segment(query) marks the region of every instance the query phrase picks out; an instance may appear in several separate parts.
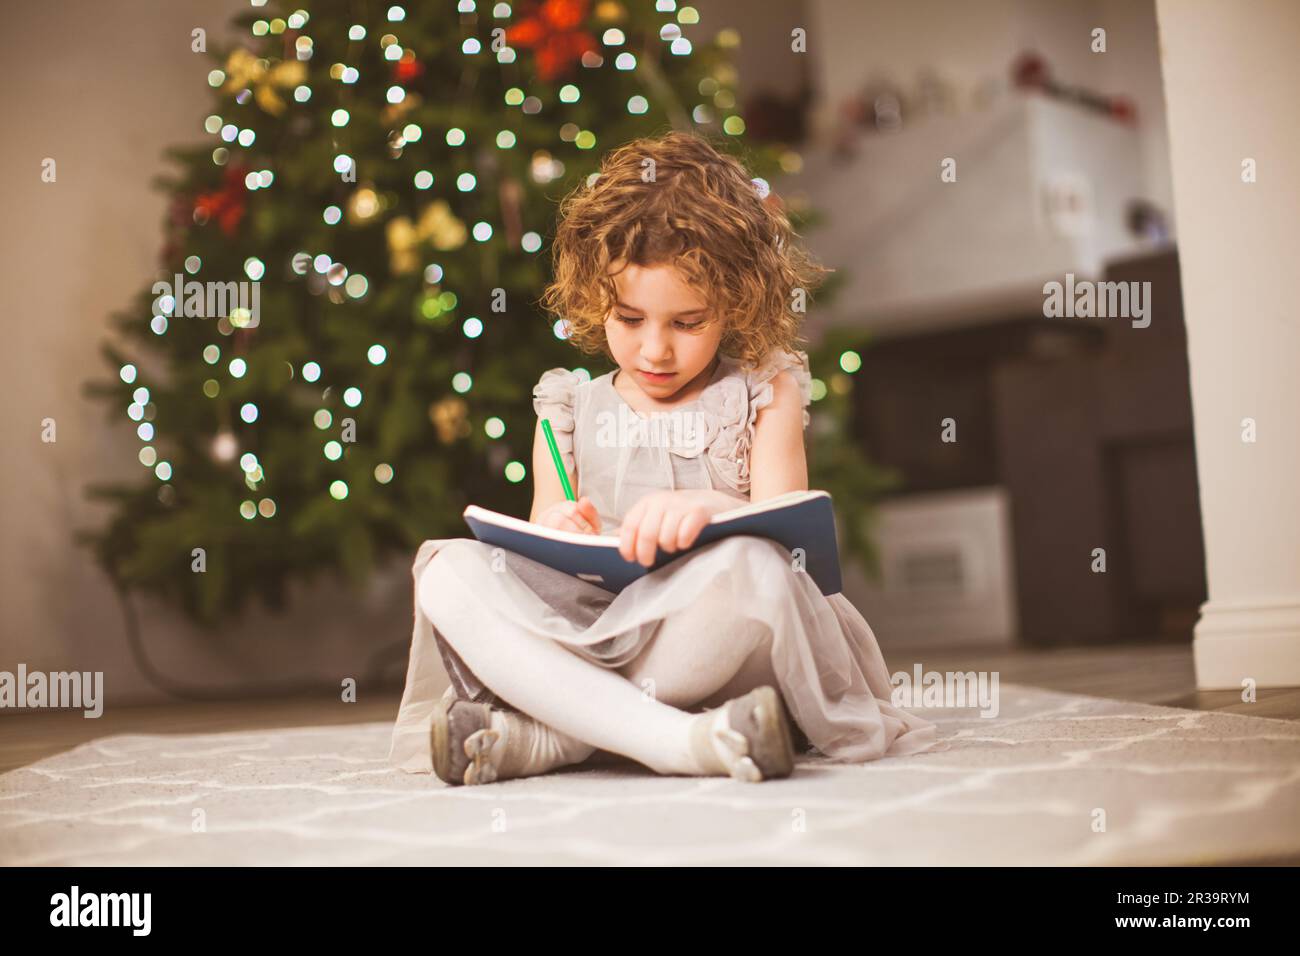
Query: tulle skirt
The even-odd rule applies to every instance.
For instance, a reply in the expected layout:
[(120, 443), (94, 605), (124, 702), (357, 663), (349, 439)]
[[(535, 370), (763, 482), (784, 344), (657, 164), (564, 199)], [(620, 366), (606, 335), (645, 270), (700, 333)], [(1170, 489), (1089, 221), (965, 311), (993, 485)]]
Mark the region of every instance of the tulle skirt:
[(433, 610), (436, 616), (453, 613), (457, 631), (505, 627), (531, 639), (556, 641), (599, 667), (617, 668), (637, 657), (665, 628), (764, 627), (772, 629), (771, 664), (786, 706), (806, 738), (822, 755), (836, 761), (859, 762), (941, 748), (935, 724), (892, 704), (888, 669), (870, 626), (843, 594), (825, 596), (806, 573), (794, 567), (788, 552), (770, 539), (752, 536), (733, 536), (698, 549), (646, 575), (617, 594), (518, 555), (468, 538), (427, 540), (420, 546), (412, 570), (416, 591), (413, 634), (405, 688), (392, 739), (390, 761), (408, 772), (432, 772), (430, 733), (433, 709), (450, 682), (459, 696), (497, 702), (443, 640), (418, 600), (419, 580), (438, 555), (433, 572), (447, 576), (444, 593), (472, 593), (476, 599)]

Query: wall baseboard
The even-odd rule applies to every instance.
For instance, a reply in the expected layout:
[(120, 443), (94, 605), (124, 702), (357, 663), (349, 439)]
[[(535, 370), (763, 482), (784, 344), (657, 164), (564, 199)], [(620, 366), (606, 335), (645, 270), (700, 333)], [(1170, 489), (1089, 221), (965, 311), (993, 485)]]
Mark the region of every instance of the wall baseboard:
[(1254, 679), (1257, 688), (1300, 686), (1300, 598), (1289, 603), (1231, 603), (1208, 601), (1202, 606), (1199, 620), (1194, 630), (1193, 653), (1197, 685), (1200, 690), (1240, 690), (1244, 679)]

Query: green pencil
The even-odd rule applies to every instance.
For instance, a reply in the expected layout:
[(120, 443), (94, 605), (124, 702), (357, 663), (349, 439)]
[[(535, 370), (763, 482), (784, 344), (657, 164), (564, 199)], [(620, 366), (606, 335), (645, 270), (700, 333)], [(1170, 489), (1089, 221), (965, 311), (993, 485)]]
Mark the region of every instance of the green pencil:
[(572, 501), (576, 500), (563, 464), (561, 456), (548, 418), (542, 418), (542, 426), (553, 460), (561, 481), (567, 500)]

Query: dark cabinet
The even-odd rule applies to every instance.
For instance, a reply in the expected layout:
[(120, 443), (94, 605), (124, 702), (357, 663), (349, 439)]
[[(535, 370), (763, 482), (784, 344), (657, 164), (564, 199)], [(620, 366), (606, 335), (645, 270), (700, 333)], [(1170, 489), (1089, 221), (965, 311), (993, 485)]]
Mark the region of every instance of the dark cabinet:
[[(1167, 251), (1114, 263), (1106, 271), (1104, 281), (1150, 282), (1151, 322), (1143, 329), (1122, 318), (1088, 319), (1026, 315), (980, 326), (881, 340), (867, 348), (856, 392), (857, 431), (872, 457), (903, 474), (902, 494), (996, 485), (1009, 495), (1020, 641), (1039, 646), (1135, 639), (1188, 640), (1206, 588), (1194, 451), (1186, 346), (1176, 251)], [(941, 421), (955, 421), (956, 441), (943, 442)]]

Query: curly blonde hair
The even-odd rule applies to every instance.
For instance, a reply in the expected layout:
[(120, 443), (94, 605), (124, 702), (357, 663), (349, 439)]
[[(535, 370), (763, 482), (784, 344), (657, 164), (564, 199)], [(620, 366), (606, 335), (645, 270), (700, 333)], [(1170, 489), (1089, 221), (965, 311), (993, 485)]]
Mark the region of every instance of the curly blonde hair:
[(707, 321), (724, 322), (720, 351), (753, 368), (775, 349), (798, 349), (800, 316), (789, 308), (794, 289), (811, 293), (832, 270), (813, 263), (795, 241), (796, 235), (784, 211), (763, 199), (741, 161), (722, 153), (699, 134), (676, 131), (633, 140), (605, 155), (597, 175), (562, 198), (553, 250), (553, 280), (542, 293), (541, 307), (568, 324), (569, 340), (584, 353), (611, 356), (603, 326), (618, 297), (611, 267), (672, 265), (702, 293), (710, 308)]

